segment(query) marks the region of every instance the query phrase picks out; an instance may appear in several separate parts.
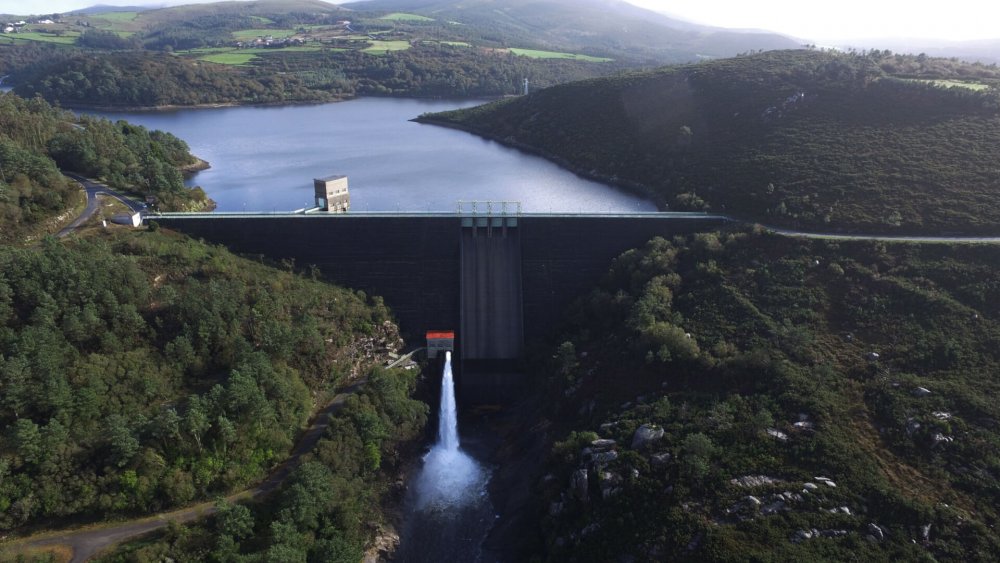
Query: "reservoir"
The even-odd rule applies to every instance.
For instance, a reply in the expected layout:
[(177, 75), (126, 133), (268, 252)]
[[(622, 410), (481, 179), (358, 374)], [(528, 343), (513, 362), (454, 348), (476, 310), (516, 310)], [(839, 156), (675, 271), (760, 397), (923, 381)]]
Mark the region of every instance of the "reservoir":
[(353, 211), (455, 212), (458, 201), (521, 201), (524, 212), (591, 212), (656, 211), (654, 203), (609, 186), (582, 178), (548, 161), (461, 131), (409, 121), (422, 114), (478, 105), (482, 101), (426, 100), (383, 98), (364, 98), (340, 103), (275, 107), (233, 107), (145, 112), (93, 112), (113, 120), (119, 119), (172, 133), (188, 143), (193, 154), (211, 163), (211, 168), (191, 176), (188, 185), (200, 185), (218, 205), (218, 211), (290, 211), (311, 205), (313, 195), (312, 179), (336, 174), (349, 176)]

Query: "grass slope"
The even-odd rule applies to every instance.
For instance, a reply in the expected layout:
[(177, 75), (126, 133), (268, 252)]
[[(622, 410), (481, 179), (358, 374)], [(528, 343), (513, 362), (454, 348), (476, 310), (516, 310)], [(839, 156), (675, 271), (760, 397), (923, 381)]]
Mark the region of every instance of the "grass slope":
[(543, 50), (566, 52), (582, 52), (619, 59), (652, 60), (670, 62), (695, 60), (699, 55), (728, 56), (751, 49), (791, 48), (797, 46), (795, 41), (775, 34), (765, 33), (745, 33), (689, 24), (621, 1), (591, 0), (509, 0), (499, 3), (488, 0), (371, 0), (345, 5), (352, 10), (378, 10), (416, 14), (441, 21), (454, 22), (483, 31), (484, 37), (503, 38), (502, 43)]
[[(581, 171), (615, 182), (638, 185), (674, 209), (710, 209), (765, 223), (813, 230), (906, 233), (1000, 233), (1000, 176), (992, 163), (1000, 159), (1000, 120), (996, 69), (948, 61), (874, 53), (865, 56), (800, 50), (773, 52), (556, 86), (522, 98), (429, 117), (554, 157)], [(953, 80), (959, 77), (992, 86), (983, 91), (918, 83), (911, 80)]]

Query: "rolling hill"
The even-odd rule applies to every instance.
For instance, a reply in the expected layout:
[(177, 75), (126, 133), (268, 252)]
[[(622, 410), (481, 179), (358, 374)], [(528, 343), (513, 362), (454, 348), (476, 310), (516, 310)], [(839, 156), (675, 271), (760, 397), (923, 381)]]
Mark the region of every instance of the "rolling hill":
[[(34, 24), (0, 38), (0, 73), (25, 96), (43, 95), (50, 101), (74, 106), (123, 107), (209, 103), (288, 103), (341, 99), (356, 96), (473, 97), (500, 96), (518, 93), (524, 77), (540, 88), (569, 81), (616, 74), (624, 70), (727, 56), (754, 50), (795, 47), (798, 42), (780, 35), (703, 27), (660, 15), (617, 0), (555, 0), (496, 2), (479, 0), (469, 2), (377, 0), (340, 6), (316, 0), (259, 0), (247, 2), (221, 2), (136, 11), (94, 9), (65, 16), (54, 24)], [(226, 77), (218, 88), (201, 80), (186, 81), (177, 77), (198, 77), (207, 73)], [(95, 67), (102, 67), (99, 89), (85, 86)], [(153, 72), (166, 64), (178, 72)], [(175, 58), (176, 64), (164, 63), (161, 54)]]
[(696, 210), (708, 209), (763, 223), (821, 231), (849, 231), (891, 233), (999, 233), (1000, 229), (1000, 171), (993, 165), (1000, 157), (1000, 120), (996, 68), (950, 60), (895, 55), (881, 51), (859, 54), (799, 50), (772, 52), (561, 85), (523, 97), (452, 113), (425, 116), (423, 120), (451, 125), (543, 154), (581, 172), (650, 194), (665, 208)]
[(730, 56), (744, 51), (795, 48), (801, 43), (790, 38), (767, 32), (744, 32), (701, 26), (673, 18), (617, 0), (513, 0), (509, 1), (479, 0), (457, 2), (453, 0), (371, 0), (344, 5), (355, 10), (406, 11), (444, 21), (456, 22), (468, 26), (490, 29), (504, 41), (530, 42), (546, 48), (593, 51), (615, 57), (633, 59), (637, 58), (667, 62), (689, 61), (704, 57)]

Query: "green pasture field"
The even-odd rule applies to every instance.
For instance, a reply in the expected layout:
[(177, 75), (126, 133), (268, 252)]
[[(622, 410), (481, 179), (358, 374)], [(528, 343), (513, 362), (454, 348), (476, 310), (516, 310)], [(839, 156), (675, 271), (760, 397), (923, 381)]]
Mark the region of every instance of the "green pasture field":
[(274, 38), (285, 38), (295, 35), (295, 30), (289, 29), (261, 29), (253, 29), (241, 30), (232, 32), (232, 36), (238, 40), (249, 40), (270, 35)]
[(411, 45), (408, 41), (402, 40), (397, 40), (395, 41), (371, 41), (371, 46), (362, 50), (362, 52), (373, 54), (384, 54), (390, 51), (398, 51), (410, 49)]
[(235, 51), (235, 49), (231, 47), (204, 47), (185, 50), (175, 51), (175, 54), (180, 55), (201, 55), (219, 53), (226, 53)]
[(435, 19), (415, 14), (400, 12), (396, 12), (382, 16), (377, 19), (399, 21), (433, 21)]
[(46, 33), (34, 32), (25, 32), (17, 33), (15, 38), (19, 40), (34, 41), (71, 45), (75, 43), (76, 39), (81, 33), (73, 31), (71, 32), (65, 32), (61, 35), (54, 35)]
[(931, 84), (943, 88), (963, 88), (975, 91), (982, 91), (990, 88), (989, 84), (985, 84), (973, 82), (967, 82), (956, 80), (935, 80), (931, 79), (927, 80), (921, 79), (914, 79), (911, 81)]
[(613, 61), (613, 59), (570, 53), (546, 51), (517, 48), (510, 48), (509, 51), (514, 54), (531, 58), (546, 59), (563, 59), (576, 60), (590, 62), (608, 62)]
[(125, 11), (121, 12), (109, 12), (94, 14), (88, 17), (95, 19), (100, 19), (112, 22), (130, 22), (135, 20), (138, 16), (140, 12), (130, 11)]
[(200, 57), (199, 60), (220, 64), (229, 65), (244, 65), (256, 59), (257, 55), (253, 53), (239, 52), (228, 52), (224, 53), (218, 53), (210, 54)]
[(257, 54), (257, 55), (266, 54), (272, 54), (284, 52), (314, 52), (319, 51), (323, 48), (318, 45), (301, 45), (279, 48), (254, 48), (231, 51), (233, 52)]

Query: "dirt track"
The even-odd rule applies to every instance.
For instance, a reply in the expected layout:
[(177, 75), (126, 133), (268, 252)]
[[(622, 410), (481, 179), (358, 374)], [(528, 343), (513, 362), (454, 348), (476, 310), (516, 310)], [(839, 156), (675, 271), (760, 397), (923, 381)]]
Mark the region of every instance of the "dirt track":
[[(165, 527), (171, 522), (187, 522), (215, 513), (214, 502), (203, 502), (196, 505), (181, 509), (119, 523), (106, 524), (82, 529), (46, 532), (4, 544), (0, 549), (3, 554), (12, 554), (53, 550), (60, 553), (71, 552), (69, 563), (83, 563), (98, 553), (118, 543)], [(349, 395), (353, 394), (366, 383), (367, 378), (361, 378), (338, 394), (314, 419), (286, 461), (274, 469), (267, 478), (256, 486), (226, 497), (230, 501), (263, 496), (277, 489), (299, 463), (303, 455), (312, 450), (329, 426), (330, 416), (341, 408)]]

